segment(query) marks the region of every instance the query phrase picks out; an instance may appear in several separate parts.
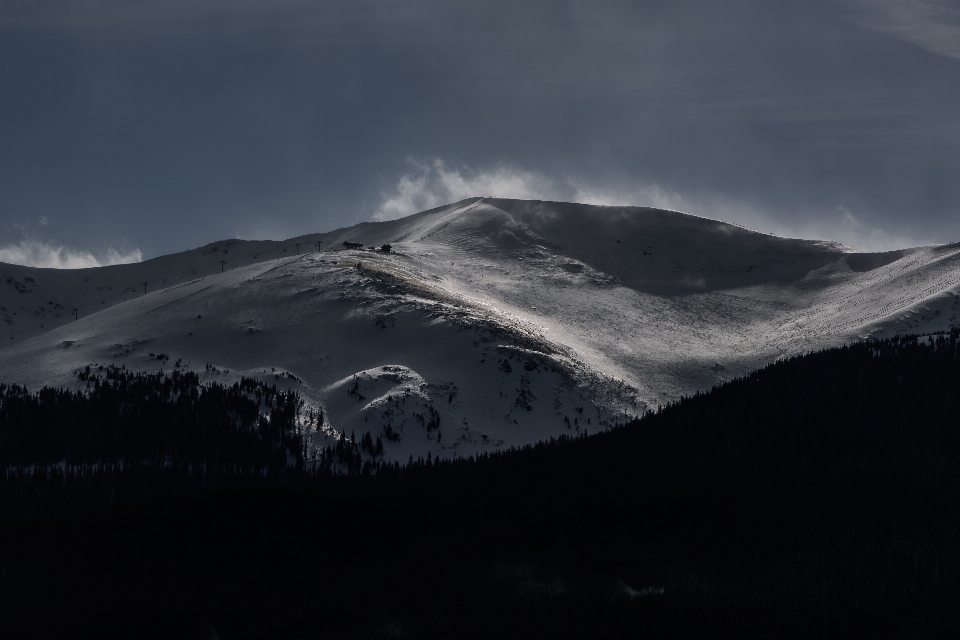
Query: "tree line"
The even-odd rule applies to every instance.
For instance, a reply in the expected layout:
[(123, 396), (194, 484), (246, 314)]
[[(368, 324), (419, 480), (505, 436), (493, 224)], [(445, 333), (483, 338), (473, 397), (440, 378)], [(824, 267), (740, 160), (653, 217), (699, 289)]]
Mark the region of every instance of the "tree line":
[[(45, 439), (20, 433), (28, 425), (50, 435), (62, 427), (41, 426), (41, 395), (5, 386), (0, 419), (22, 439), (3, 456), (18, 468), (70, 458), (79, 478), (39, 487), (6, 476), (4, 504), (40, 504), (53, 494), (66, 505), (84, 499), (100, 507), (57, 511), (57, 518), (21, 518), (0, 529), (0, 629), (69, 631), (72, 636), (122, 634), (146, 620), (158, 636), (217, 632), (220, 637), (693, 637), (953, 637), (960, 620), (960, 332), (873, 340), (788, 358), (603, 433), (551, 441), (468, 458), (384, 461), (374, 440), (348, 438), (300, 462), (294, 452), (311, 417), (296, 419), (298, 398), (252, 382), (210, 392), (210, 410), (220, 411), (219, 428), (250, 434), (274, 429), (259, 457), (226, 446), (212, 459), (200, 438), (160, 449), (189, 461), (186, 474), (144, 452), (132, 476), (100, 477), (96, 448), (136, 456), (139, 449), (105, 428), (64, 448), (43, 449)], [(209, 390), (193, 378), (153, 377), (134, 393), (96, 392), (96, 384), (132, 389), (139, 383), (129, 371), (94, 371), (90, 395), (105, 403), (92, 416), (142, 415), (126, 403), (161, 401), (197, 411)], [(128, 499), (103, 510), (103, 487), (129, 492)], [(240, 460), (263, 460), (263, 475), (243, 474)], [(73, 394), (49, 396), (66, 407), (87, 402)], [(269, 407), (270, 425), (252, 426)]]

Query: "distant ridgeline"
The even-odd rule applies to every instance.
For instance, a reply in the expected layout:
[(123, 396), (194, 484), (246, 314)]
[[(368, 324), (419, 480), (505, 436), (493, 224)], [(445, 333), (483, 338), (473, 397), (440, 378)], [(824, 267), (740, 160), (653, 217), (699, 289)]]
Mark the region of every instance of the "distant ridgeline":
[(0, 528), (0, 634), (120, 636), (149, 628), (158, 636), (257, 637), (638, 637), (956, 637), (960, 616), (960, 333), (875, 340), (786, 359), (607, 432), (470, 458), (385, 464), (371, 435), (310, 454), (303, 434), (323, 421), (322, 415), (303, 414), (298, 396), (248, 379), (230, 387), (202, 384), (194, 373), (144, 375), (113, 369), (80, 372), (90, 386), (81, 393), (0, 385), (0, 487), (5, 525)]

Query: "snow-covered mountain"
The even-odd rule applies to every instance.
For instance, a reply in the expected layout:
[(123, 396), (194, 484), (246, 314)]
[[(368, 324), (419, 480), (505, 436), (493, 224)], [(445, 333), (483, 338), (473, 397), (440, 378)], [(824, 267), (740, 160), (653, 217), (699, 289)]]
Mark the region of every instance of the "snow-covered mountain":
[[(185, 368), (201, 372), (203, 380), (229, 382), (248, 375), (299, 388), (310, 408), (323, 408), (326, 422), (313, 438), (318, 446), (340, 431), (358, 439), (367, 432), (382, 438), (387, 458), (406, 460), (409, 455), (454, 455), (530, 442), (563, 433), (592, 432), (698, 389), (704, 389), (780, 357), (871, 336), (940, 330), (960, 325), (955, 314), (960, 298), (960, 245), (943, 245), (872, 254), (856, 253), (836, 243), (781, 238), (702, 218), (655, 209), (474, 198), (391, 222), (369, 223), (280, 242), (230, 240), (136, 264), (66, 271), (0, 264), (0, 313), (7, 335), (0, 335), (0, 381), (75, 388), (77, 368), (110, 363), (136, 370)], [(369, 247), (390, 243), (392, 252), (344, 249), (345, 240)]]

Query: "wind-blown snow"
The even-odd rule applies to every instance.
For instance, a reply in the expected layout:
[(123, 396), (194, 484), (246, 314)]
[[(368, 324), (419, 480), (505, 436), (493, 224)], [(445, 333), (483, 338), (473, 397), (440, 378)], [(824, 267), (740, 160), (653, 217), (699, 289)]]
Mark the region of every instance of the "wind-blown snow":
[[(371, 223), (282, 242), (228, 241), (138, 264), (68, 271), (0, 265), (0, 316), (8, 330), (0, 355), (0, 380), (37, 387), (47, 384), (75, 387), (74, 370), (90, 363), (112, 363), (136, 370), (153, 370), (179, 361), (208, 380), (232, 381), (244, 374), (298, 387), (310, 407), (322, 407), (327, 420), (314, 437), (317, 445), (338, 431), (357, 438), (368, 431), (382, 438), (387, 458), (405, 460), (410, 455), (453, 455), (531, 442), (563, 433), (594, 432), (680, 396), (715, 384), (783, 356), (875, 335), (955, 327), (960, 287), (960, 244), (861, 255), (834, 243), (779, 238), (723, 223), (665, 210), (474, 198), (390, 222)], [(394, 247), (391, 253), (342, 249), (344, 240)], [(149, 353), (169, 355), (165, 364)]]

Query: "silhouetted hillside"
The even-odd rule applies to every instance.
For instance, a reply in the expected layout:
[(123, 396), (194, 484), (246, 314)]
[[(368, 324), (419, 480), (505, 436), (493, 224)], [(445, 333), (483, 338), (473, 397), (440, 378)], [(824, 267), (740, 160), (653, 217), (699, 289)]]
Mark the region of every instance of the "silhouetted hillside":
[[(555, 441), (474, 459), (416, 461), (405, 466), (380, 464), (350, 465), (331, 464), (325, 470), (294, 459), (272, 482), (192, 487), (174, 497), (65, 517), (25, 519), (4, 528), (0, 545), (2, 619), (9, 630), (104, 636), (196, 635), (227, 638), (326, 637), (670, 637), (953, 637), (960, 622), (960, 355), (956, 334), (877, 341), (791, 358), (600, 435)], [(2, 441), (22, 427), (7, 409), (10, 396), (24, 407), (44, 396), (6, 390)], [(7, 475), (4, 500), (15, 502), (31, 497), (19, 474)], [(204, 460), (202, 438), (164, 449), (189, 460)], [(159, 376), (156, 385), (179, 384)], [(137, 392), (151, 403), (158, 395)]]

